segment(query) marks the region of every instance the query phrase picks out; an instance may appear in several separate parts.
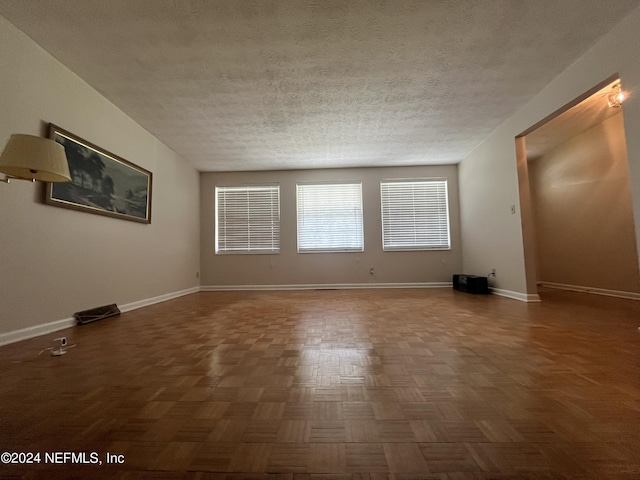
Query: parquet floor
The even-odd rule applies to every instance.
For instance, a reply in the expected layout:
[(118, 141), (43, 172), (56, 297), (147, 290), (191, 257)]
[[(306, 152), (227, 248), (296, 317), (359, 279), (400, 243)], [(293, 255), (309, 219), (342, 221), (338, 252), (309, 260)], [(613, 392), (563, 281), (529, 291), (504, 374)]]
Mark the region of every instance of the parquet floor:
[[(640, 303), (568, 292), (545, 292), (542, 304), (527, 304), (495, 296), (473, 296), (445, 289), (431, 290), (369, 290), (262, 292), (213, 292), (194, 294), (94, 323), (0, 348), (0, 451), (42, 453), (40, 465), (0, 465), (0, 478), (81, 478), (217, 480), (299, 480), (640, 479)], [(44, 452), (96, 452), (103, 464), (44, 463)], [(76, 346), (60, 358), (38, 353), (62, 333)], [(106, 465), (106, 453), (122, 455), (125, 463)]]

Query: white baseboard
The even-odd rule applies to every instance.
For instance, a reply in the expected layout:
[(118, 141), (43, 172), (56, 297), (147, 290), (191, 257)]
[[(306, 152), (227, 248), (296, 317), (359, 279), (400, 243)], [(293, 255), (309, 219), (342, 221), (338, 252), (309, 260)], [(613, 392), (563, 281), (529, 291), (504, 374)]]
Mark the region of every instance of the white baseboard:
[[(75, 326), (76, 322), (74, 318), (68, 318), (56, 321), (40, 325), (29, 327), (14, 331), (0, 334), (0, 346), (9, 344), (43, 335)], [(117, 307), (124, 313), (139, 308), (152, 305), (193, 293), (199, 292), (199, 287), (195, 287), (185, 290), (174, 292), (127, 304)]]
[[(426, 283), (372, 283), (350, 284), (301, 284), (279, 285), (217, 285), (201, 286), (199, 290), (203, 292), (212, 291), (255, 291), (268, 290), (272, 291), (299, 290), (348, 289), (378, 289), (401, 288), (452, 288), (452, 282), (428, 282)], [(525, 294), (518, 292), (494, 288), (490, 288), (491, 292), (497, 295), (525, 302), (540, 302), (540, 297), (536, 294)]]
[(74, 326), (76, 322), (74, 318), (65, 319), (25, 328), (11, 332), (0, 334), (0, 346), (47, 334)]
[(490, 287), (491, 292), (496, 295), (525, 302), (540, 302), (541, 300), (538, 294), (529, 294), (512, 291), (497, 288), (493, 287)]
[(599, 288), (573, 285), (551, 282), (540, 281), (537, 285), (544, 287), (556, 289), (573, 291), (614, 297), (635, 300), (640, 300), (640, 293), (633, 292), (619, 291)]
[(201, 287), (192, 287), (192, 288), (166, 294), (151, 298), (125, 304), (118, 307), (122, 313), (126, 312), (152, 305), (174, 299), (183, 296), (190, 294), (199, 292)]
[(452, 288), (452, 282), (429, 282), (427, 283), (366, 283), (334, 284), (300, 284), (278, 285), (217, 285), (201, 286), (199, 291), (238, 291), (269, 290), (318, 290), (341, 289), (378, 289), (401, 288)]

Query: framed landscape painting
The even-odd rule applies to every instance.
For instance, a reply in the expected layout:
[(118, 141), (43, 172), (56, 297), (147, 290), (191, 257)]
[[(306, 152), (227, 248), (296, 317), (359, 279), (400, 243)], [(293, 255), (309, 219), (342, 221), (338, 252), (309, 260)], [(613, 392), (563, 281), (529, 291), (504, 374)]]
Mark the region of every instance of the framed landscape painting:
[(64, 183), (47, 183), (45, 202), (48, 204), (142, 223), (151, 223), (152, 173), (136, 165), (54, 125), (49, 125), (49, 137), (62, 145), (65, 149), (72, 181)]

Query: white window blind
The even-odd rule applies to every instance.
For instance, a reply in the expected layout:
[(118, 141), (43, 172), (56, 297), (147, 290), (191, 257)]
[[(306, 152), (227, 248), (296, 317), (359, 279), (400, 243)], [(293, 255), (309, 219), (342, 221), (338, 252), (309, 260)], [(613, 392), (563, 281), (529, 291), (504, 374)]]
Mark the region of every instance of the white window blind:
[(280, 228), (279, 185), (269, 186), (235, 186), (229, 187), (221, 186), (215, 187), (215, 249), (216, 253), (278, 253), (280, 248)]
[(342, 184), (297, 184), (297, 215), (298, 237), (298, 252), (351, 251), (363, 251), (362, 187), (360, 183), (346, 183)]
[(381, 189), (383, 240), (383, 250), (450, 249), (450, 237), (447, 186), (447, 179), (426, 179), (424, 180), (392, 180), (381, 182)]

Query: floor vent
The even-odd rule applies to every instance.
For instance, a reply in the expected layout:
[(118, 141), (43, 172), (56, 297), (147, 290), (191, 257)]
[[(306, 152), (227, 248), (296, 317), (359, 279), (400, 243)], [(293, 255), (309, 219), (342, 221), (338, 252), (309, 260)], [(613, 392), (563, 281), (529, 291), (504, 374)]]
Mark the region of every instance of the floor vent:
[(116, 304), (111, 304), (75, 313), (74, 312), (74, 317), (78, 324), (84, 324), (92, 322), (106, 318), (118, 315), (121, 313)]

